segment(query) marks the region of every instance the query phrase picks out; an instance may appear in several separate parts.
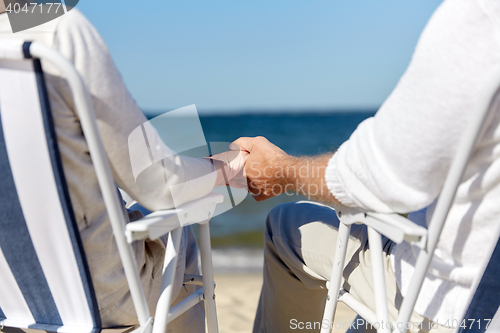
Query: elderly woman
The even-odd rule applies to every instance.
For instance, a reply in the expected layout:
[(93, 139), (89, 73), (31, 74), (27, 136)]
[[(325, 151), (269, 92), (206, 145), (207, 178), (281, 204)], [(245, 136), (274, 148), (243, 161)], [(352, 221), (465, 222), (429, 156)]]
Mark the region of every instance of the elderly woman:
[[(214, 163), (204, 159), (189, 158), (176, 155), (163, 163), (153, 164), (140, 176), (147, 179), (142, 183), (136, 181), (131, 163), (131, 157), (136, 160), (137, 156), (129, 156), (128, 139), (133, 130), (144, 124), (147, 120), (128, 91), (114, 63), (104, 42), (95, 29), (78, 10), (72, 9), (62, 16), (39, 26), (13, 34), (3, 1), (0, 1), (0, 38), (20, 38), (44, 43), (60, 52), (71, 61), (82, 77), (90, 93), (98, 124), (116, 184), (143, 206), (150, 210), (169, 209), (175, 207), (170, 187), (204, 176), (197, 184), (196, 190), (184, 194), (174, 202), (178, 204), (199, 198), (211, 192), (215, 186), (227, 184), (219, 168), (214, 173)], [(74, 211), (85, 250), (99, 306), (103, 327), (119, 326), (137, 324), (137, 319), (111, 227), (84, 136), (79, 121), (68, 84), (50, 64), (43, 63), (62, 161)], [(134, 242), (134, 248), (141, 278), (152, 314), (158, 299), (161, 282), (161, 276), (166, 239), (153, 241), (149, 240)], [(189, 289), (182, 287), (183, 274), (196, 274), (198, 268), (196, 242), (190, 228), (184, 228), (178, 260), (174, 290), (174, 304), (189, 295)], [(200, 303), (169, 324), (169, 332), (204, 332), (204, 312)], [(229, 181), (244, 167), (245, 154), (235, 153), (221, 156), (222, 159), (233, 160), (229, 163), (222, 163)], [(156, 144), (151, 149), (168, 150), (156, 131), (152, 130)], [(150, 186), (153, 179), (162, 179), (158, 185)], [(149, 159), (142, 164), (152, 164)]]

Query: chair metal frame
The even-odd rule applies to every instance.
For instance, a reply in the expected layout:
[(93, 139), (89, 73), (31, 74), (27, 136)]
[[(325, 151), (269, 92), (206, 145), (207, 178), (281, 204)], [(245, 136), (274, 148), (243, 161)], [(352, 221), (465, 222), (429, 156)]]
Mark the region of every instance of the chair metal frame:
[[(490, 110), (494, 110), (500, 108), (500, 70), (496, 69), (482, 91), (469, 123), (462, 137), (446, 178), (442, 191), (438, 198), (435, 210), (429, 223), (430, 228), (426, 229), (397, 214), (384, 214), (372, 212), (364, 212), (360, 210), (339, 205), (334, 205), (335, 209), (340, 221), (336, 248), (322, 323), (332, 323), (338, 300), (343, 302), (371, 324), (382, 323), (389, 323), (388, 307), (386, 293), (381, 235), (385, 235), (397, 244), (406, 241), (421, 248), (416, 264), (415, 270), (410, 283), (408, 292), (402, 303), (396, 323), (392, 323), (392, 327), (379, 325), (378, 332), (404, 332), (412, 313), (423, 282), (428, 270), (443, 227), (469, 160), (475, 149), (478, 139), (481, 135), (488, 118), (491, 114)], [(347, 292), (340, 288), (351, 224), (366, 224), (368, 229), (368, 238), (371, 255), (376, 311), (374, 312)], [(325, 324), (320, 333), (330, 333), (330, 329)]]
[[(139, 326), (132, 332), (151, 333), (166, 333), (167, 324), (199, 302), (204, 300), (208, 333), (218, 333), (217, 316), (216, 312), (209, 226), (209, 221), (214, 213), (216, 204), (223, 201), (222, 195), (213, 193), (207, 196), (172, 210), (157, 211), (133, 223), (126, 223), (123, 211), (123, 206), (114, 182), (107, 157), (98, 128), (95, 115), (89, 93), (82, 79), (72, 64), (57, 51), (39, 42), (26, 42), (22, 44), (25, 57), (37, 58), (49, 62), (56, 67), (67, 81), (72, 92), (76, 109), (92, 160), (108, 214), (139, 322)], [(156, 239), (168, 233), (169, 235), (163, 270), (161, 293), (157, 306), (155, 317), (151, 315), (140, 278), (138, 269), (131, 245), (133, 241), (146, 238)], [(170, 310), (176, 259), (179, 250), (182, 231), (179, 217), (182, 217), (182, 225), (199, 224), (199, 239), (201, 256), (202, 276), (186, 276), (183, 283), (198, 285), (202, 287)], [(11, 59), (21, 59), (17, 52), (0, 52), (0, 58)]]

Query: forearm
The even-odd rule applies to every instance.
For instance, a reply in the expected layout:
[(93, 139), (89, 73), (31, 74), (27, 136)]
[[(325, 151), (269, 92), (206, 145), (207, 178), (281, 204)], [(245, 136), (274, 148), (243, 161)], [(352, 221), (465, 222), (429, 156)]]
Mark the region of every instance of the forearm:
[(297, 193), (305, 196), (309, 199), (320, 201), (327, 203), (339, 203), (328, 188), (325, 179), (325, 171), (332, 154), (325, 154), (323, 155), (308, 157), (296, 157), (290, 156), (283, 160), (285, 171), (285, 191), (291, 190)]

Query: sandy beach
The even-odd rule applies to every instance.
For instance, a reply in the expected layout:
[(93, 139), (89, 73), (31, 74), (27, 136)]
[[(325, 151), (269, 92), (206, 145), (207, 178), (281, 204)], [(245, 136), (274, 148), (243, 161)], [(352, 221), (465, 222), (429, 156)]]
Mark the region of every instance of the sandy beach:
[[(256, 312), (262, 284), (262, 274), (259, 272), (228, 272), (224, 273), (216, 273), (215, 280), (217, 285), (216, 290), (216, 301), (220, 333), (244, 333), (252, 332), (253, 321)], [(351, 322), (355, 317), (355, 313), (342, 303), (339, 302), (335, 322)], [(337, 333), (345, 332), (346, 330), (341, 328), (337, 329), (333, 328), (332, 332)]]

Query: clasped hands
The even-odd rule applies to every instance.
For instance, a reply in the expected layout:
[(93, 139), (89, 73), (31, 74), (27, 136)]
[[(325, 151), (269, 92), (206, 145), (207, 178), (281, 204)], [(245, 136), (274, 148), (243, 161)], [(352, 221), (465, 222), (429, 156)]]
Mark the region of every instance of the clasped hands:
[(319, 200), (328, 203), (334, 203), (338, 202), (327, 186), (325, 179), (325, 171), (333, 153), (326, 154), (313, 157), (292, 157), (263, 137), (242, 137), (235, 141), (230, 146), (231, 151), (211, 156), (213, 163), (217, 170), (217, 185), (228, 185), (240, 188), (246, 188), (256, 201), (262, 201), (288, 191), (292, 191), (304, 195), (309, 199)]
[(238, 188), (246, 188), (256, 201), (261, 201), (273, 197), (293, 188), (288, 183), (286, 173), (282, 166), (294, 159), (262, 136), (253, 138), (243, 137), (232, 143), (229, 147), (231, 151), (211, 156), (218, 173), (216, 185), (229, 185)]

